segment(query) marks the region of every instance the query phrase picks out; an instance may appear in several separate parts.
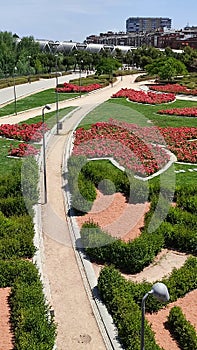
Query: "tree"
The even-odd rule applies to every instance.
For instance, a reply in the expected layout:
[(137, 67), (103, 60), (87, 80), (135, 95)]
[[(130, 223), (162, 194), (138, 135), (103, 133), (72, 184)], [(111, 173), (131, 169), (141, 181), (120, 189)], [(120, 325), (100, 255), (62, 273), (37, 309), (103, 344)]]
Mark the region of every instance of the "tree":
[(171, 57), (168, 58), (157, 59), (152, 62), (152, 63), (145, 66), (146, 71), (151, 75), (156, 75), (161, 80), (166, 80), (170, 81), (175, 77), (179, 75), (184, 75), (188, 73), (185, 65), (181, 61)]
[(103, 74), (112, 74), (113, 76), (113, 71), (115, 71), (119, 68), (121, 67), (121, 63), (115, 59), (113, 58), (102, 58), (95, 68), (96, 68), (96, 74), (100, 75)]

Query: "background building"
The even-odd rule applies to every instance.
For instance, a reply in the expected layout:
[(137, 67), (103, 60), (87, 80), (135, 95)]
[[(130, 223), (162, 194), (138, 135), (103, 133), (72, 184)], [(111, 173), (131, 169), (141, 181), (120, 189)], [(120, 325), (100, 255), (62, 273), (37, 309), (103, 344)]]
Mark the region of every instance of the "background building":
[(159, 18), (155, 17), (131, 17), (126, 20), (126, 32), (129, 33), (149, 32), (152, 32), (158, 29), (168, 28), (169, 29), (171, 28), (171, 24), (172, 20), (170, 18), (166, 18), (160, 17)]

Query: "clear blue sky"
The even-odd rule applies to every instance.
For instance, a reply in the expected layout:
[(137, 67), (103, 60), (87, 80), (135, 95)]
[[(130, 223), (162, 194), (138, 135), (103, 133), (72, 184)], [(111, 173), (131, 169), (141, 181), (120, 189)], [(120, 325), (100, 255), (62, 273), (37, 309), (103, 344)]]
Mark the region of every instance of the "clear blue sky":
[(172, 19), (172, 27), (178, 29), (182, 28), (188, 24), (197, 26), (197, 0), (191, 0), (123, 0), (30, 0), (2, 0), (0, 8), (0, 31), (6, 31), (18, 34), (21, 37), (32, 35), (36, 39), (41, 39), (65, 41), (71, 40), (75, 42), (83, 42), (88, 35), (95, 34), (99, 35), (100, 32), (115, 31), (126, 31), (126, 18), (138, 16), (145, 17), (168, 17)]

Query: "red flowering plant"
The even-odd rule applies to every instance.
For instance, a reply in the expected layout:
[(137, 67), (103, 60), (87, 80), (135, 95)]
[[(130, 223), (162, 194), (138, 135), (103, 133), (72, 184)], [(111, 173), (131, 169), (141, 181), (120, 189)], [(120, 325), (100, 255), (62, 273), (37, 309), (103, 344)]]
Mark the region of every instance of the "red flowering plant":
[(153, 85), (149, 86), (150, 89), (155, 91), (168, 92), (177, 94), (181, 94), (192, 95), (197, 96), (197, 89), (189, 89), (186, 87), (179, 84), (168, 84), (164, 85)]
[(21, 157), (28, 156), (33, 156), (38, 154), (39, 152), (39, 150), (37, 149), (32, 145), (25, 143), (20, 143), (17, 148), (12, 145), (10, 145), (9, 156)]
[(180, 116), (193, 117), (197, 117), (197, 107), (187, 107), (183, 108), (179, 108), (165, 109), (157, 111), (158, 114), (160, 114), (175, 115)]
[(108, 157), (112, 157), (122, 166), (126, 169), (130, 170), (136, 174), (143, 176), (151, 175), (162, 168), (169, 160), (169, 155), (165, 149), (156, 144), (147, 143), (146, 134), (148, 130), (144, 131), (144, 138), (142, 135), (142, 128), (135, 125), (133, 130), (125, 127), (127, 123), (116, 122), (111, 118), (109, 122), (100, 122), (92, 125), (90, 130), (86, 130), (82, 128), (76, 130), (74, 143), (73, 154), (76, 155), (84, 155), (89, 158)]
[(166, 94), (160, 93), (156, 93), (148, 91), (148, 92), (133, 90), (135, 89), (130, 89), (124, 88), (126, 89), (122, 89), (116, 93), (112, 95), (112, 98), (116, 98), (125, 97), (134, 102), (150, 104), (158, 104), (171, 102), (175, 100), (175, 95), (172, 93), (164, 93)]
[(48, 129), (47, 125), (42, 123), (43, 122), (39, 122), (34, 124), (30, 124), (30, 125), (25, 123), (21, 124), (4, 124), (0, 125), (0, 136), (2, 136), (8, 138), (19, 140), (27, 142), (31, 141), (34, 142), (38, 142), (41, 140), (43, 130), (45, 133)]
[(68, 83), (64, 83), (63, 86), (63, 87), (56, 88), (56, 90), (58, 93), (62, 93), (79, 92), (90, 92), (94, 90), (98, 89), (102, 87), (100, 84), (92, 84), (85, 86), (81, 86)]
[(126, 169), (128, 169), (139, 175), (144, 176), (150, 175), (156, 172), (166, 165), (169, 160), (169, 155), (164, 147), (167, 143), (169, 150), (176, 154), (178, 160), (188, 162), (196, 163), (197, 161), (196, 141), (197, 137), (197, 128), (167, 128), (145, 127), (141, 127), (137, 125), (110, 119), (109, 122), (101, 122), (93, 124), (90, 129), (86, 130), (83, 128), (76, 129), (73, 151), (73, 155), (84, 155), (89, 158), (106, 158), (113, 157), (122, 166)]

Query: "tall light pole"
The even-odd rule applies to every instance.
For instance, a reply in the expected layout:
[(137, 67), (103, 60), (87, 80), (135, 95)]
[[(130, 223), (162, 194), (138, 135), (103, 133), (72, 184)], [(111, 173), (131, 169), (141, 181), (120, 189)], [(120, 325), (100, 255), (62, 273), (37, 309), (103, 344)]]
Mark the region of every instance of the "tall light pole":
[(55, 54), (56, 60), (56, 124), (57, 136), (59, 133), (59, 98), (57, 89), (58, 87), (58, 77), (57, 66), (58, 58), (58, 54)]
[(44, 115), (45, 109), (49, 110), (52, 108), (49, 105), (45, 105), (42, 109), (42, 130), (43, 146), (43, 169), (44, 185), (44, 204), (48, 203), (47, 202), (47, 191), (46, 174), (46, 150), (45, 139), (44, 122), (45, 122)]
[(141, 350), (145, 350), (144, 335), (144, 329), (145, 311), (145, 301), (149, 294), (153, 294), (156, 298), (158, 300), (161, 302), (167, 302), (169, 299), (170, 298), (168, 290), (165, 284), (161, 283), (162, 282), (158, 282), (153, 285), (151, 290), (145, 294), (143, 298), (142, 297), (141, 309), (142, 313), (141, 324)]
[(16, 92), (16, 88), (15, 75), (17, 71), (17, 67), (14, 67), (14, 107), (15, 115), (17, 115), (17, 101)]
[(82, 68), (83, 60), (80, 61), (80, 66), (79, 79), (79, 84), (80, 96), (81, 98), (81, 72)]

